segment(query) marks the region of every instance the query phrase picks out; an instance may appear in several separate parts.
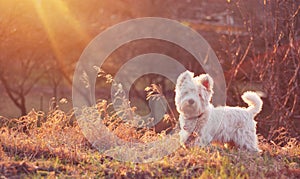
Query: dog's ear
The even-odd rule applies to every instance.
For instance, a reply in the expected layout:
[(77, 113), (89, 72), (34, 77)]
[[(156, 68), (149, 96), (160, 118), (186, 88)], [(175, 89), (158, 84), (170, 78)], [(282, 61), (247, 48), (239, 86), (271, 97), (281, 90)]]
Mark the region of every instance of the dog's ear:
[(204, 86), (208, 91), (212, 91), (213, 87), (213, 79), (209, 76), (211, 75), (205, 74), (201, 74), (200, 76), (196, 77), (195, 78), (197, 84), (200, 84)]
[(184, 72), (180, 74), (177, 80), (177, 81), (176, 85), (178, 86), (182, 86), (185, 81), (187, 81), (188, 78), (188, 81), (192, 81), (194, 75), (195, 74), (191, 72), (187, 70), (187, 71)]

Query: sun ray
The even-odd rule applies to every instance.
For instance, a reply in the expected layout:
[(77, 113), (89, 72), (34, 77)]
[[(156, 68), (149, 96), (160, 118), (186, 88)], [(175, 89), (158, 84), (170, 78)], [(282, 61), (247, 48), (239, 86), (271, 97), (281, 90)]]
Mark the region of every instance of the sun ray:
[(56, 40), (55, 33), (53, 29), (52, 30), (51, 25), (46, 14), (43, 9), (41, 2), (42, 4), (42, 2), (38, 0), (33, 0), (35, 9), (38, 15), (39, 19), (40, 19), (47, 34), (53, 50), (56, 56), (59, 61), (64, 58), (63, 57), (63, 56), (60, 50), (59, 51), (59, 46)]
[[(60, 0), (52, 1), (32, 0), (35, 9), (37, 13), (39, 18), (42, 23), (45, 30), (49, 39), (51, 46), (57, 60), (59, 66), (61, 70), (65, 70), (65, 61), (66, 57), (64, 53), (62, 51), (63, 44), (61, 43), (61, 39), (57, 33), (57, 26), (55, 26), (56, 21), (57, 23), (57, 18), (61, 17), (66, 21), (67, 21), (68, 26), (65, 27), (70, 28), (75, 32), (75, 33), (78, 38), (76, 39), (82, 41), (86, 43), (91, 39), (88, 34), (86, 30), (82, 27), (80, 21), (77, 20), (64, 2)], [(62, 22), (64, 21), (59, 21)]]
[(55, 1), (51, 1), (55, 7), (55, 9), (56, 9), (60, 10), (58, 11), (62, 16), (64, 15), (68, 21), (68, 22), (73, 29), (77, 34), (79, 37), (86, 41), (90, 39), (90, 38), (86, 32), (86, 31), (80, 23), (75, 17), (70, 10), (66, 4), (66, 3), (61, 0), (57, 0)]

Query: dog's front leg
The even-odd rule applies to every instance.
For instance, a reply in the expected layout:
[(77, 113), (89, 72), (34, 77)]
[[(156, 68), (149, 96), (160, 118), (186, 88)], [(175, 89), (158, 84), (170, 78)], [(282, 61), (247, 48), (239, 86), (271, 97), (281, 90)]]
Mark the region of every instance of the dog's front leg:
[(183, 129), (181, 129), (179, 133), (180, 139), (180, 145), (185, 146), (185, 142), (186, 142), (190, 135), (191, 134), (187, 131)]
[(195, 142), (195, 146), (204, 147), (210, 144), (213, 138), (212, 136), (205, 134), (207, 135), (202, 134), (202, 135), (196, 137)]

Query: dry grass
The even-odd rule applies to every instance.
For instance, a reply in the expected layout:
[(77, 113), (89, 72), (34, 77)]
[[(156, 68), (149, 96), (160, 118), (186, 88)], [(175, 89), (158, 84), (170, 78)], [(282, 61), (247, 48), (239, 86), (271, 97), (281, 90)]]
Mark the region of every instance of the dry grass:
[[(215, 144), (206, 148), (195, 147), (186, 149), (178, 146), (177, 123), (173, 113), (166, 115), (164, 120), (169, 121), (171, 127), (159, 133), (155, 132), (154, 128), (138, 126), (130, 121), (139, 122), (134, 120), (136, 108), (130, 107), (129, 102), (124, 96), (120, 95), (115, 97), (122, 105), (117, 112), (111, 109), (113, 105), (104, 100), (99, 101), (96, 106), (74, 111), (65, 112), (57, 108), (53, 109), (48, 113), (33, 110), (25, 116), (15, 119), (0, 118), (0, 159), (0, 171), (1, 177), (31, 178), (50, 177), (95, 178), (99, 177), (114, 178), (120, 178), (181, 177), (192, 178), (196, 177), (209, 178), (269, 178), (284, 177), (295, 178), (300, 177), (300, 146), (296, 139), (290, 137), (284, 128), (279, 129), (274, 141), (268, 141), (261, 136), (259, 138), (262, 153), (256, 154), (222, 146)], [(107, 151), (100, 152), (96, 149), (106, 144), (110, 146), (113, 141), (100, 139), (104, 130), (108, 130), (122, 140), (125, 145), (112, 148), (108, 146)], [(148, 90), (148, 97), (164, 97), (159, 86), (152, 85)], [(147, 151), (142, 151), (143, 144), (150, 144)], [(151, 143), (167, 138), (164, 142), (158, 142), (151, 146)], [(169, 135), (170, 128), (175, 131), (175, 135)], [(85, 135), (94, 136), (88, 141)], [(130, 142), (138, 143), (132, 147)], [(122, 162), (115, 159), (121, 159), (126, 162)], [(75, 113), (80, 115), (75, 118)], [(159, 154), (164, 154), (162, 159)], [(175, 148), (176, 152), (170, 152)]]
[[(280, 137), (289, 142), (282, 147), (272, 142), (268, 142), (260, 136), (260, 146), (263, 151), (261, 154), (252, 154), (247, 152), (216, 145), (203, 149), (197, 147), (188, 149), (180, 148), (173, 153), (159, 160), (145, 164), (129, 162), (120, 162), (110, 157), (104, 155), (90, 145), (83, 135), (80, 128), (75, 120), (73, 111), (66, 113), (60, 110), (54, 110), (46, 114), (32, 110), (28, 115), (17, 119), (5, 120), (1, 117), (2, 123), (0, 134), (1, 145), (0, 148), (0, 172), (2, 177), (34, 177), (38, 178), (43, 176), (52, 177), (125, 177), (134, 178), (138, 177), (142, 178), (151, 177), (179, 177), (228, 178), (281, 177), (288, 177), (295, 178), (300, 177), (300, 147), (296, 140)], [(111, 116), (105, 113), (104, 123), (116, 134), (123, 139), (132, 140), (127, 138), (130, 136), (140, 142), (146, 143), (157, 139), (163, 134), (156, 134), (150, 129), (137, 129), (129, 126), (118, 119), (117, 116)], [(97, 108), (103, 110), (107, 103), (103, 103)]]

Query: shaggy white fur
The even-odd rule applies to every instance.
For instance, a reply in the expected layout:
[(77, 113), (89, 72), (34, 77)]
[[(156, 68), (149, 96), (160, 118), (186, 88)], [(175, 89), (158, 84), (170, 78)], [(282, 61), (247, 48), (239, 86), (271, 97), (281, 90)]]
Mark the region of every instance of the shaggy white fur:
[[(213, 92), (213, 79), (207, 74), (203, 74), (197, 77), (193, 77), (193, 73), (186, 71), (180, 75), (177, 81), (175, 93), (176, 91), (175, 101), (177, 109), (180, 114), (179, 118), (181, 130), (180, 133), (180, 141), (183, 146), (189, 136), (194, 132), (197, 134), (194, 144), (202, 147), (209, 144), (213, 141), (224, 142), (233, 142), (239, 148), (257, 152), (259, 151), (256, 130), (256, 123), (253, 118), (261, 111), (263, 103), (259, 96), (255, 92), (247, 91), (242, 96), (243, 101), (247, 103), (250, 107), (246, 108), (225, 106), (221, 107), (214, 107), (210, 102)], [(194, 108), (190, 108), (188, 103), (187, 103), (178, 99), (184, 98), (184, 96), (189, 96), (188, 99), (196, 102)], [(197, 89), (197, 95), (195, 95), (195, 85)], [(187, 108), (192, 110), (183, 110)], [(190, 76), (188, 77), (182, 78), (185, 76)]]
[(207, 108), (210, 103), (205, 99), (210, 99), (212, 95), (212, 89), (206, 88), (210, 90), (201, 90), (202, 86), (197, 85), (197, 81), (202, 80), (203, 84), (207, 84), (212, 83), (212, 79), (208, 76), (203, 75), (195, 78), (193, 77), (194, 75), (192, 72), (186, 71), (179, 76), (177, 80), (175, 92), (176, 93), (175, 98), (175, 102), (177, 110), (180, 114), (179, 119), (181, 129), (179, 134), (180, 136), (180, 142), (183, 146), (193, 131), (199, 131), (195, 128), (196, 126), (196, 120), (197, 122), (197, 129), (206, 122), (209, 114)]

